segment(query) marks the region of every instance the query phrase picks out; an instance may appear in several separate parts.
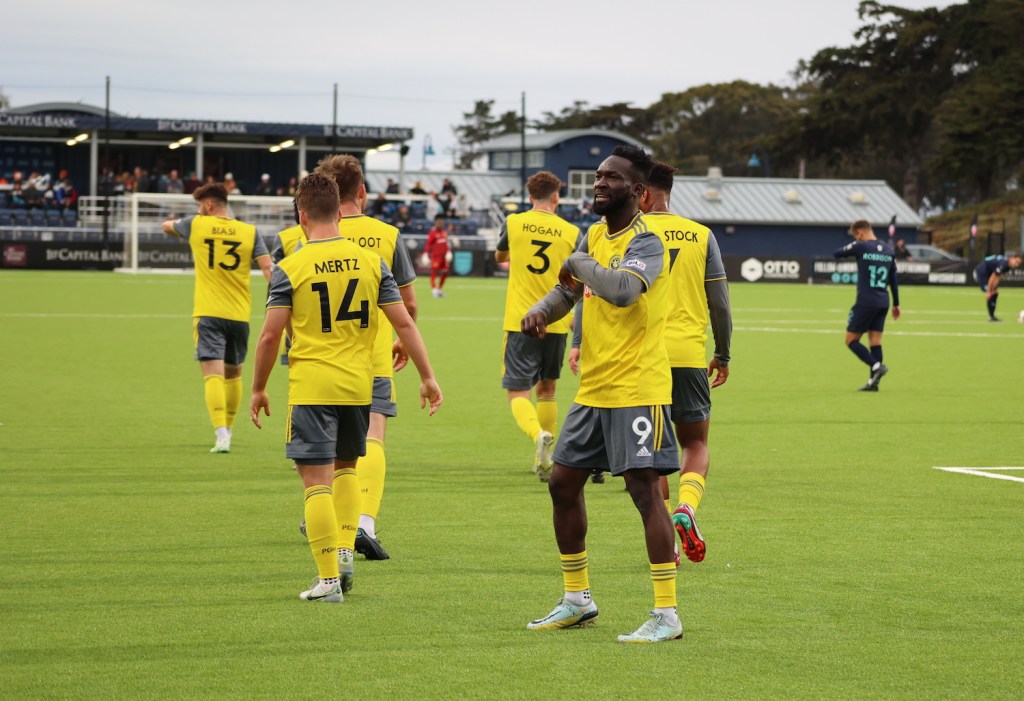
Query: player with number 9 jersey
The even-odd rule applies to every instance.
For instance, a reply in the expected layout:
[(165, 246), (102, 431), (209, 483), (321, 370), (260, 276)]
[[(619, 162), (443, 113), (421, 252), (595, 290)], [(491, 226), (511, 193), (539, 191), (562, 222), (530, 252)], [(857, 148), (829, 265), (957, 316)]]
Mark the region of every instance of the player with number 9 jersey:
[(389, 304), (402, 304), (402, 298), (391, 274), (380, 257), (350, 240), (340, 237), (308, 242), (299, 250), (282, 260), (274, 271), (267, 308), (290, 307), (294, 341), (289, 356), (289, 405), (370, 405), (374, 373), (372, 350), (379, 326), (378, 307)]

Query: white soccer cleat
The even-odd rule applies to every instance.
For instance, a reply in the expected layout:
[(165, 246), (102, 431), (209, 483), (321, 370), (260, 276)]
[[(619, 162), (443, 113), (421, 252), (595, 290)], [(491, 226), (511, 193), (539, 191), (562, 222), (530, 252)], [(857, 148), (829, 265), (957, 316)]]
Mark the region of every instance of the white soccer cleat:
[(549, 432), (542, 430), (538, 435), (536, 441), (536, 450), (533, 470), (541, 482), (547, 482), (550, 476), (553, 465), (552, 456), (554, 444), (554, 436)]
[(666, 622), (664, 614), (651, 611), (650, 618), (641, 625), (634, 633), (617, 636), (618, 642), (627, 643), (654, 643), (678, 639), (682, 637), (683, 633), (681, 622), (677, 622), (674, 626)]
[(316, 578), (314, 586), (310, 589), (299, 594), (300, 600), (328, 603), (342, 603), (344, 598), (340, 584), (326, 585), (322, 579)]
[(230, 453), (231, 441), (230, 437), (223, 439), (218, 439), (215, 444), (213, 448), (210, 449), (209, 453)]

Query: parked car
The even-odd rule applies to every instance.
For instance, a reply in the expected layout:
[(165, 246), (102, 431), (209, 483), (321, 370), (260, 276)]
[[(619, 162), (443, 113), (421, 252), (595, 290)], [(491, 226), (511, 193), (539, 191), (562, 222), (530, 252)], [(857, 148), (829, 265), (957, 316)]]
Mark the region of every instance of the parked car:
[(906, 248), (910, 255), (912, 260), (919, 262), (942, 263), (967, 263), (966, 259), (931, 245), (921, 244), (905, 244)]

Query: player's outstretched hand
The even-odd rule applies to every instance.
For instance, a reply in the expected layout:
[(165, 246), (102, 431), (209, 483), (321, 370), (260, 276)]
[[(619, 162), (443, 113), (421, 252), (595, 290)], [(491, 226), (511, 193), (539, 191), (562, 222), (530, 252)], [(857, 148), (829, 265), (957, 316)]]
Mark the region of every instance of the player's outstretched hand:
[(407, 365), (409, 358), (401, 340), (396, 340), (393, 345), (392, 351), (393, 361), (393, 368), (396, 372), (401, 370)]
[(712, 358), (709, 364), (707, 375), (710, 380), (714, 376), (710, 386), (712, 389), (723, 384), (728, 380), (729, 374), (729, 365), (721, 365), (717, 358)]
[(420, 388), (421, 408), (425, 408), (429, 402), (430, 409), (428, 415), (433, 415), (440, 407), (443, 401), (443, 396), (440, 388), (435, 379), (431, 378), (430, 379), (421, 381)]
[(569, 360), (569, 367), (574, 375), (578, 375), (579, 369), (579, 361), (581, 353), (580, 349), (575, 347), (570, 349)]
[(521, 323), (521, 331), (526, 335), (536, 338), (544, 338), (546, 334), (546, 318), (544, 314), (540, 312), (529, 312), (523, 319)]
[(250, 403), (250, 417), (255, 426), (259, 429), (263, 429), (259, 419), (260, 410), (262, 409), (265, 415), (269, 418), (270, 414), (269, 397), (265, 391), (257, 392), (254, 391)]
[(892, 308), (892, 316), (894, 320), (898, 320), (900, 318), (901, 314), (901, 310), (899, 306), (895, 306), (893, 307)]

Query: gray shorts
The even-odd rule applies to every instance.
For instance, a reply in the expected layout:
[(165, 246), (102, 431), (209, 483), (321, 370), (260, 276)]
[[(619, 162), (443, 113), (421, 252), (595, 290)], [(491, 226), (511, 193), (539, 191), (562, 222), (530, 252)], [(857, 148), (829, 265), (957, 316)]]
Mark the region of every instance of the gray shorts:
[(508, 390), (521, 391), (529, 391), (540, 379), (551, 380), (559, 379), (564, 357), (567, 334), (548, 334), (542, 339), (537, 339), (518, 332), (507, 331), (505, 337), (502, 372), (502, 387)]
[(397, 416), (397, 406), (395, 393), (393, 379), (389, 377), (374, 377), (373, 382), (371, 412), (383, 415), (387, 417), (393, 417)]
[(221, 360), (230, 365), (242, 365), (246, 359), (249, 330), (249, 324), (245, 322), (214, 317), (201, 316), (196, 319), (194, 325), (195, 359), (200, 361), (213, 360)]
[(673, 368), (671, 369), (672, 377), (672, 395), (671, 418), (674, 423), (699, 423), (710, 419), (711, 407), (710, 387), (708, 382), (707, 371), (702, 368)]
[(573, 403), (565, 419), (553, 456), (554, 462), (572, 468), (609, 471), (614, 475), (620, 475), (627, 470), (650, 468), (665, 474), (679, 471), (680, 465), (676, 441), (669, 418), (669, 405), (619, 408), (596, 408)]
[(369, 423), (370, 405), (351, 406), (347, 405), (290, 405), (286, 422), (286, 457), (301, 465), (320, 465), (334, 462), (335, 458), (345, 461), (355, 460), (366, 453), (366, 435)]

